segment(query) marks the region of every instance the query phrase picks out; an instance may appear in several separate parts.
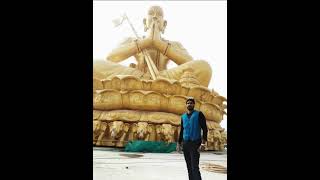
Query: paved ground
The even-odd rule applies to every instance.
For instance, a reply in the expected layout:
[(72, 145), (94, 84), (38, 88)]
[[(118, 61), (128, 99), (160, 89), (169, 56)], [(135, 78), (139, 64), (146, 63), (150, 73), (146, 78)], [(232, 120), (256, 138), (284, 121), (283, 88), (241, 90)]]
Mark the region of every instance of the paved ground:
[[(110, 148), (97, 148), (95, 147), (93, 151), (93, 174), (94, 180), (168, 180), (188, 180), (187, 170), (183, 155), (177, 152), (169, 153), (133, 153), (123, 152), (122, 150)], [(203, 166), (208, 163), (225, 167), (227, 167), (227, 157), (226, 153), (218, 153), (212, 152), (202, 152), (200, 156), (200, 166)], [(212, 172), (199, 168), (202, 176), (202, 180), (227, 180), (227, 174), (224, 173)]]

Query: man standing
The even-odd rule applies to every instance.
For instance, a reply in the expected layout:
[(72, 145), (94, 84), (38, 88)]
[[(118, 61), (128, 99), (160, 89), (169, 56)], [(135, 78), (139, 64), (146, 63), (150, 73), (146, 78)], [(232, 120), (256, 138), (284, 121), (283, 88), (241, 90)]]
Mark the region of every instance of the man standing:
[[(183, 151), (185, 160), (187, 165), (189, 180), (201, 180), (201, 175), (199, 170), (199, 166), (200, 150), (203, 149), (207, 141), (207, 128), (206, 121), (205, 117), (201, 111), (194, 110), (195, 102), (194, 98), (191, 97), (186, 100), (187, 112), (188, 113), (184, 113), (181, 117), (181, 129), (179, 139), (177, 146), (177, 151), (181, 151), (181, 145), (183, 140)], [(201, 128), (203, 132), (203, 136), (201, 140)]]

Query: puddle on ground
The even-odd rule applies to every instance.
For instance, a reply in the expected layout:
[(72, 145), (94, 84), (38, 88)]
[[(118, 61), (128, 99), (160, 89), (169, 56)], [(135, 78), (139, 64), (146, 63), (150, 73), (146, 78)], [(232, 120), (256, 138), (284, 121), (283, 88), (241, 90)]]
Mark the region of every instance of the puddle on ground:
[(132, 158), (138, 158), (144, 156), (140, 154), (118, 154), (121, 156)]

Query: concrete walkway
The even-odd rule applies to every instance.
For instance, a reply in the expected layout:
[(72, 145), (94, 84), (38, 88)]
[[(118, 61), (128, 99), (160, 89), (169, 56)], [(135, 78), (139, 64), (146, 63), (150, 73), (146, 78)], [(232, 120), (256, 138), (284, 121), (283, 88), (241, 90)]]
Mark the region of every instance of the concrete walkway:
[[(123, 152), (122, 150), (110, 148), (98, 148), (94, 147), (93, 154), (93, 174), (94, 180), (168, 180), (188, 180), (188, 177), (186, 165), (183, 155), (177, 152), (169, 153), (133, 153)], [(227, 157), (226, 153), (219, 154), (215, 154), (212, 152), (202, 152), (200, 156), (200, 167), (207, 163), (224, 166), (227, 167)], [(202, 180), (227, 180), (227, 174), (212, 172), (199, 168), (202, 176)]]

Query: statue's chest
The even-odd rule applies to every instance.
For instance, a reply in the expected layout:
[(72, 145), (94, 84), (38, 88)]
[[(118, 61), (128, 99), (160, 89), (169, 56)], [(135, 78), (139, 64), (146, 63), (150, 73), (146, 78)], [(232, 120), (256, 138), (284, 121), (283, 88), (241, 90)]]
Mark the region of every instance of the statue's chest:
[[(151, 58), (154, 63), (163, 59), (163, 55), (158, 51), (153, 49), (148, 49), (147, 51)], [(139, 56), (139, 60), (142, 64), (142, 61), (144, 61), (144, 57), (145, 58), (142, 52), (141, 54), (140, 52)]]
[[(158, 50), (152, 49), (148, 49), (147, 51), (156, 67), (160, 70), (162, 70), (166, 69), (167, 59), (166, 57), (161, 54)], [(143, 53), (139, 53), (138, 59), (137, 60), (139, 65), (144, 67), (146, 64), (145, 59), (145, 55), (144, 57)]]

